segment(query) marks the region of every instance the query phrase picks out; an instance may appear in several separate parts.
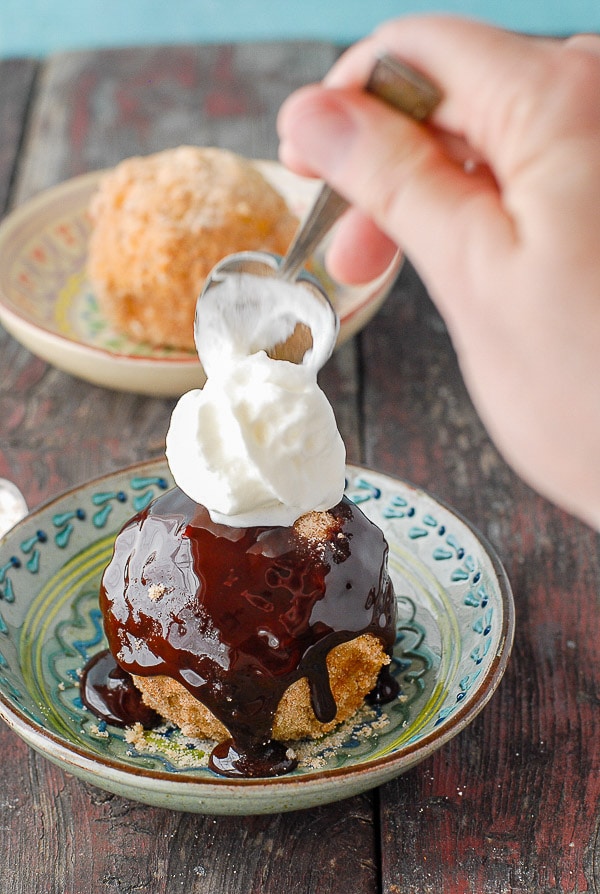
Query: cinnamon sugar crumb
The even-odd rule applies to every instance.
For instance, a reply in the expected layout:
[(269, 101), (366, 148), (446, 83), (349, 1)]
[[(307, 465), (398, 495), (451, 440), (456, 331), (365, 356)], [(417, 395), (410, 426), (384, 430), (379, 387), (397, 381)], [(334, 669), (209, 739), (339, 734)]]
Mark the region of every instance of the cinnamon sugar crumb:
[(99, 738), (104, 738), (108, 739), (110, 736), (109, 732), (106, 729), (102, 728), (96, 724), (92, 724), (90, 728), (91, 734)]
[(333, 536), (335, 532), (339, 531), (342, 522), (327, 511), (311, 511), (298, 518), (294, 524), (294, 529), (299, 536), (311, 542), (325, 541)]
[(278, 343), (267, 351), (268, 355), (273, 359), (278, 360), (286, 360), (298, 363), (302, 363), (302, 359), (306, 353), (313, 345), (313, 338), (310, 328), (304, 323), (298, 322), (295, 327), (291, 335), (283, 342)]
[(147, 595), (153, 601), (158, 601), (165, 593), (168, 589), (162, 584), (154, 584), (149, 587)]
[(161, 754), (180, 769), (206, 767), (208, 763), (208, 757), (214, 743), (194, 738), (190, 738), (163, 727), (156, 730), (145, 730), (139, 722), (125, 731), (125, 740), (134, 748), (126, 753), (130, 756), (137, 754)]
[(143, 744), (144, 738), (144, 730), (142, 724), (137, 721), (131, 728), (127, 728), (125, 732), (125, 739), (129, 744), (138, 745)]

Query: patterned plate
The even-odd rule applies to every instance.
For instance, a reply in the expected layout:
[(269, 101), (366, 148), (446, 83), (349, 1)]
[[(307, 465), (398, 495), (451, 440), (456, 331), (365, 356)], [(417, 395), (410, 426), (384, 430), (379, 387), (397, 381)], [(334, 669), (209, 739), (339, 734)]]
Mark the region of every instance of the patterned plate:
[[(202, 385), (204, 376), (196, 354), (138, 344), (113, 330), (103, 316), (86, 278), (85, 271), (90, 224), (87, 213), (89, 201), (99, 182), (102, 172), (94, 172), (65, 182), (40, 194), (12, 212), (0, 225), (0, 321), (13, 336), (35, 354), (68, 373), (106, 387), (158, 396), (178, 396), (188, 390)], [(313, 259), (313, 272), (321, 279), (340, 317), (339, 345), (356, 333), (376, 313), (392, 286), (401, 264), (397, 256), (386, 272), (376, 280), (363, 286), (343, 287), (327, 277), (320, 255)], [(307, 211), (318, 187), (316, 182), (293, 174), (274, 162), (261, 161), (256, 165), (282, 194), (300, 218)]]
[(356, 467), (347, 468), (347, 494), (383, 529), (390, 547), (390, 568), (397, 594), (399, 615), (393, 670), (400, 684), (400, 697), (380, 710), (366, 710), (319, 742), (299, 744), (300, 765), (293, 773), (277, 779), (232, 781), (218, 776), (205, 766), (210, 744), (187, 739), (170, 727), (130, 743), (121, 729), (100, 723), (81, 705), (78, 682), (81, 668), (105, 643), (97, 597), (100, 576), (110, 557), (114, 536), (127, 518), (172, 484), (165, 461), (155, 461), (110, 475), (69, 492), (27, 516), (0, 541), (0, 715), (31, 746), (68, 771), (93, 784), (123, 796), (154, 805), (201, 813), (268, 813), (299, 809), (345, 798), (381, 784), (412, 767), (463, 729), (487, 703), (500, 681), (509, 657), (513, 634), (514, 609), (510, 587), (500, 563), (491, 550), (464, 520), (423, 492), (403, 482)]

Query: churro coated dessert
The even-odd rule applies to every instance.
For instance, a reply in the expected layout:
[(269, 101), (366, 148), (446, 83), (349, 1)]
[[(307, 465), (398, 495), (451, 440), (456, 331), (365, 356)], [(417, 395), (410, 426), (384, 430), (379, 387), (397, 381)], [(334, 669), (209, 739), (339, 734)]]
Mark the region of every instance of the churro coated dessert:
[(193, 329), (194, 307), (209, 272), (225, 255), (242, 250), (264, 249), (284, 254), (296, 230), (297, 220), (279, 194), (250, 161), (223, 149), (183, 146), (147, 156), (127, 158), (103, 177), (90, 205), (92, 228), (88, 252), (88, 276), (93, 290), (110, 324), (137, 341), (183, 349), (194, 349)]

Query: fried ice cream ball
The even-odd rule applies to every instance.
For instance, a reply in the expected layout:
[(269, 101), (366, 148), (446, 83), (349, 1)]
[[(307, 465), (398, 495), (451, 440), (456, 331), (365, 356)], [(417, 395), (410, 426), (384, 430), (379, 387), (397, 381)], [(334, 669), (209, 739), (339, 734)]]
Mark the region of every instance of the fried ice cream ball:
[(183, 146), (147, 156), (126, 159), (105, 175), (91, 201), (89, 211), (92, 225), (87, 268), (89, 281), (104, 314), (114, 328), (141, 343), (186, 350), (194, 350), (193, 323), (196, 300), (210, 271), (224, 256), (239, 251), (263, 249), (284, 255), (299, 223), (280, 194), (271, 186), (252, 162), (224, 149)]
[[(337, 707), (336, 718), (325, 724), (317, 720), (311, 705), (309, 685), (305, 677), (293, 682), (283, 695), (275, 715), (272, 739), (284, 741), (306, 738), (319, 738), (353, 715), (363, 704), (366, 697), (375, 686), (381, 668), (390, 662), (379, 640), (369, 634), (364, 634), (352, 640), (341, 644), (333, 648), (326, 659), (332, 693)], [(186, 736), (224, 741), (231, 735), (222, 723), (180, 683), (167, 676), (144, 677), (132, 676), (135, 684), (141, 692), (144, 703), (180, 728)]]

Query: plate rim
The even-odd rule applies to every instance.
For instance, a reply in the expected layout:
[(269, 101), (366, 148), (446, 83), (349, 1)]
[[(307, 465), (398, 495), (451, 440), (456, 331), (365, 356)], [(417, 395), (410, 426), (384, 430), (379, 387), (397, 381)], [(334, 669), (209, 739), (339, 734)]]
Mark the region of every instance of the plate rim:
[[(337, 779), (348, 781), (374, 775), (384, 776), (373, 787), (404, 772), (430, 753), (432, 743), (436, 751), (462, 731), (486, 706), (498, 688), (510, 659), (515, 629), (515, 605), (509, 578), (494, 547), (472, 522), (452, 506), (426, 489), (393, 475), (349, 462), (345, 468), (352, 474), (372, 473), (433, 501), (467, 527), (486, 553), (498, 582), (503, 610), (501, 633), (493, 658), (478, 688), (479, 698), (463, 705), (453, 712), (447, 725), (438, 733), (432, 731), (416, 742), (404, 744), (401, 749), (359, 764), (305, 771), (301, 777), (291, 776), (244, 778), (233, 781), (217, 776), (195, 776), (182, 770), (174, 774), (164, 770), (137, 767), (103, 755), (90, 756), (90, 752), (72, 742), (68, 747), (60, 736), (46, 729), (9, 702), (0, 688), (0, 716), (13, 731), (43, 756), (59, 765), (80, 768), (96, 777), (100, 776), (98, 766), (106, 767), (114, 779), (129, 788), (131, 776), (148, 780), (147, 790), (160, 789), (161, 793), (176, 796), (178, 791), (201, 795), (205, 788), (207, 797), (218, 792), (237, 794), (243, 789), (265, 789), (278, 791), (286, 788), (317, 789)], [(142, 461), (118, 468), (71, 487), (39, 504), (0, 538), (0, 547), (26, 523), (64, 499), (120, 475), (139, 474), (143, 470), (167, 466), (164, 457)], [(51, 753), (42, 744), (49, 741), (55, 750)]]

